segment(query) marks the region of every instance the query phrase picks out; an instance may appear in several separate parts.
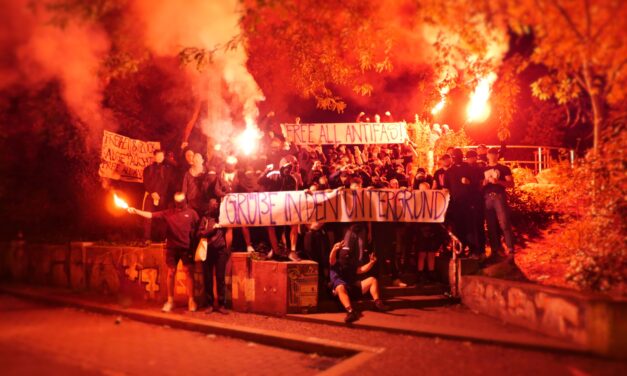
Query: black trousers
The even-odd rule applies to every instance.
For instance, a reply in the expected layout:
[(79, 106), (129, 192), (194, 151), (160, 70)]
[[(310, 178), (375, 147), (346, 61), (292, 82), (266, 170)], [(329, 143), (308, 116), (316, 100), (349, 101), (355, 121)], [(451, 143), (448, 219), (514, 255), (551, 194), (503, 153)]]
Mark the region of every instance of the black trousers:
[(225, 247), (218, 248), (208, 247), (207, 252), (207, 258), (203, 263), (204, 286), (208, 299), (208, 305), (213, 306), (215, 301), (213, 289), (213, 280), (215, 275), (218, 305), (225, 308), (226, 302), (226, 284), (225, 279), (226, 267), (231, 253), (227, 251)]
[[(152, 219), (143, 219), (143, 234), (144, 240), (152, 240), (160, 242), (164, 241), (166, 235), (165, 222), (158, 220), (153, 222)], [(143, 203), (143, 211), (154, 212), (163, 210), (167, 207), (164, 199), (161, 199), (159, 206), (155, 206), (152, 198), (149, 194), (145, 199)]]

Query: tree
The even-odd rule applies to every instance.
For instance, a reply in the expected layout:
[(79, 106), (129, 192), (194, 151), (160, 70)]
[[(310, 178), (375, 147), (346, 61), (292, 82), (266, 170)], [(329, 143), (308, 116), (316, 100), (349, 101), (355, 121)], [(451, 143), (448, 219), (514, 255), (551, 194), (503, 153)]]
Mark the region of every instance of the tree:
[(271, 63), (279, 61), (286, 63), (289, 83), (301, 95), (306, 98), (315, 98), (318, 108), (340, 112), (344, 111), (346, 104), (333, 90), (339, 86), (347, 87), (359, 95), (369, 95), (373, 89), (368, 79), (368, 73), (373, 72), (379, 73), (391, 70), (390, 54), (392, 49), (392, 40), (386, 28), (386, 21), (378, 16), (379, 3), (372, 0), (332, 0), (328, 1), (306, 0), (287, 0), (277, 1), (247, 0), (245, 4), (245, 13), (241, 22), (249, 54), (266, 65), (267, 69), (278, 69)]

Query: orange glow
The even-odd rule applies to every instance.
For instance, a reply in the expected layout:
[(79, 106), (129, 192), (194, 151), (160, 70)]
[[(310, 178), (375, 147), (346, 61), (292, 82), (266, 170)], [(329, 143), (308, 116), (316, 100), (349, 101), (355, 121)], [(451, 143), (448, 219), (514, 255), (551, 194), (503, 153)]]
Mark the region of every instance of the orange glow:
[(117, 196), (118, 195), (114, 193), (114, 202), (117, 207), (124, 209), (128, 209), (129, 206), (124, 200)]
[(236, 144), (238, 148), (238, 151), (242, 152), (245, 155), (250, 155), (256, 151), (258, 147), (258, 142), (261, 137), (261, 133), (258, 128), (254, 125), (247, 125), (245, 130), (236, 138)]
[(468, 122), (483, 122), (488, 118), (491, 112), (491, 108), (489, 102), (491, 91), (491, 87), (496, 79), (496, 74), (492, 72), (487, 76), (480, 79), (475, 89), (470, 98), (467, 108), (467, 118)]
[(431, 111), (431, 112), (434, 116), (436, 114), (442, 110), (446, 102), (446, 99), (443, 97), (440, 101), (440, 102), (435, 105)]
[(445, 85), (440, 91), (441, 100), (433, 107), (431, 111), (432, 115), (434, 115), (438, 113), (442, 110), (446, 103), (446, 95), (449, 91), (449, 87)]

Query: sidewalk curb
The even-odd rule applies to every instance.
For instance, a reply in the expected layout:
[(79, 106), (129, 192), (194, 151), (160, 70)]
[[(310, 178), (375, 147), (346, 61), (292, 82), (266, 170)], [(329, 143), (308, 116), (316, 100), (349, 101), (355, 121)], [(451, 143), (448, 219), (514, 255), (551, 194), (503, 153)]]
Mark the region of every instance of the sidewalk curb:
[(16, 297), (39, 301), (47, 304), (68, 306), (102, 314), (123, 316), (136, 321), (157, 325), (167, 325), (172, 328), (214, 334), (305, 353), (315, 353), (332, 357), (347, 357), (335, 365), (321, 372), (324, 375), (338, 375), (353, 371), (359, 366), (373, 357), (382, 352), (386, 349), (299, 335), (295, 334), (214, 322), (193, 318), (158, 312), (151, 312), (139, 309), (119, 308), (113, 305), (89, 302), (82, 299), (69, 297), (53, 296), (17, 288), (0, 286), (0, 293), (5, 293)]
[[(563, 354), (568, 354), (581, 355), (599, 358), (605, 358), (605, 357), (578, 346), (564, 343), (564, 346), (554, 346), (525, 341), (513, 341), (483, 337), (479, 337), (449, 333), (440, 331), (416, 330), (388, 327), (377, 326), (356, 322), (351, 324), (351, 328), (369, 330), (417, 337), (438, 338), (448, 340), (464, 342), (469, 342), (487, 345), (494, 345), (518, 349)], [(294, 315), (287, 315), (283, 317), (288, 320), (336, 326), (347, 327), (343, 323), (317, 318), (311, 318)]]

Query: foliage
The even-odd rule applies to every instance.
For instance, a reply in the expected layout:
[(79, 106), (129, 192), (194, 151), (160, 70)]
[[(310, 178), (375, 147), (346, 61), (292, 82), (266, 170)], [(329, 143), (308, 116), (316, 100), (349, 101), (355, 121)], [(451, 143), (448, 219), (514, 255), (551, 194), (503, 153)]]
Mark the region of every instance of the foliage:
[[(543, 252), (550, 252), (569, 261), (566, 278), (581, 289), (597, 291), (609, 291), (620, 294), (626, 294), (624, 275), (627, 265), (625, 246), (627, 238), (627, 225), (624, 220), (627, 216), (627, 177), (624, 172), (627, 164), (624, 153), (627, 142), (627, 131), (623, 127), (613, 133), (606, 133), (599, 154), (590, 153), (572, 170), (566, 163), (557, 167), (540, 179), (542, 183), (528, 183), (514, 189), (511, 196), (514, 221), (519, 224), (530, 223), (546, 225), (552, 222), (559, 223), (558, 230), (547, 233), (543, 242), (546, 247)], [(514, 169), (515, 179), (524, 179), (524, 172)]]
[(418, 155), (415, 159), (418, 166), (424, 167), (428, 166), (428, 152), (433, 150), (435, 158), (444, 154), (449, 147), (463, 147), (468, 146), (471, 142), (463, 129), (456, 131), (451, 130), (437, 139), (433, 146), (431, 139), (431, 128), (428, 122), (418, 121), (414, 123), (408, 123), (408, 134), (411, 141), (415, 144)]
[(389, 57), (392, 46), (392, 42), (385, 28), (386, 21), (377, 16), (378, 2), (371, 0), (324, 1), (308, 0), (291, 0), (275, 1), (252, 0), (245, 1), (246, 12), (241, 21), (249, 52), (259, 55), (266, 68), (272, 70), (268, 62), (279, 60), (288, 62), (290, 74), (289, 79), (295, 90), (306, 98), (315, 97), (318, 108), (340, 112), (344, 111), (346, 104), (334, 91), (334, 87), (347, 87), (360, 96), (370, 95), (372, 88), (367, 75), (372, 72), (377, 73), (391, 70), (392, 66)]
[(558, 146), (563, 144), (566, 127), (567, 117), (566, 110), (568, 109), (564, 106), (560, 107), (552, 101), (542, 101), (535, 99), (532, 103), (529, 110), (525, 115), (526, 125), (526, 130), (525, 135), (522, 141), (523, 144), (549, 146)]
[[(554, 98), (560, 105), (569, 103), (591, 112), (594, 129), (594, 146), (598, 146), (598, 136), (608, 121), (608, 114), (618, 111), (622, 117), (625, 111), (624, 101), (626, 96), (627, 78), (627, 30), (619, 20), (627, 18), (627, 2), (613, 0), (585, 1), (535, 0), (510, 1), (506, 0), (470, 1), (463, 0), (434, 0), (422, 2), (427, 13), (432, 13), (434, 21), (449, 28), (460, 37), (456, 47), (470, 51), (486, 46), (495, 31), (511, 31), (519, 35), (532, 35), (534, 48), (527, 61), (545, 67), (545, 73), (530, 85), (533, 95), (543, 100)], [(585, 93), (585, 102), (580, 99)], [(476, 34), (483, 29), (483, 34)]]
[(627, 30), (617, 21), (627, 17), (627, 3), (623, 1), (604, 0), (591, 2), (581, 1), (534, 0), (511, 2), (504, 0), (496, 0), (491, 8), (497, 17), (501, 17), (518, 34), (533, 33), (535, 47), (530, 58), (531, 62), (545, 66), (548, 72), (531, 85), (533, 95), (541, 99), (555, 98), (561, 105), (575, 100), (584, 92), (590, 104), (594, 128), (594, 147), (598, 147), (598, 136), (607, 122), (608, 111), (619, 109), (618, 105), (625, 99), (627, 64)]

